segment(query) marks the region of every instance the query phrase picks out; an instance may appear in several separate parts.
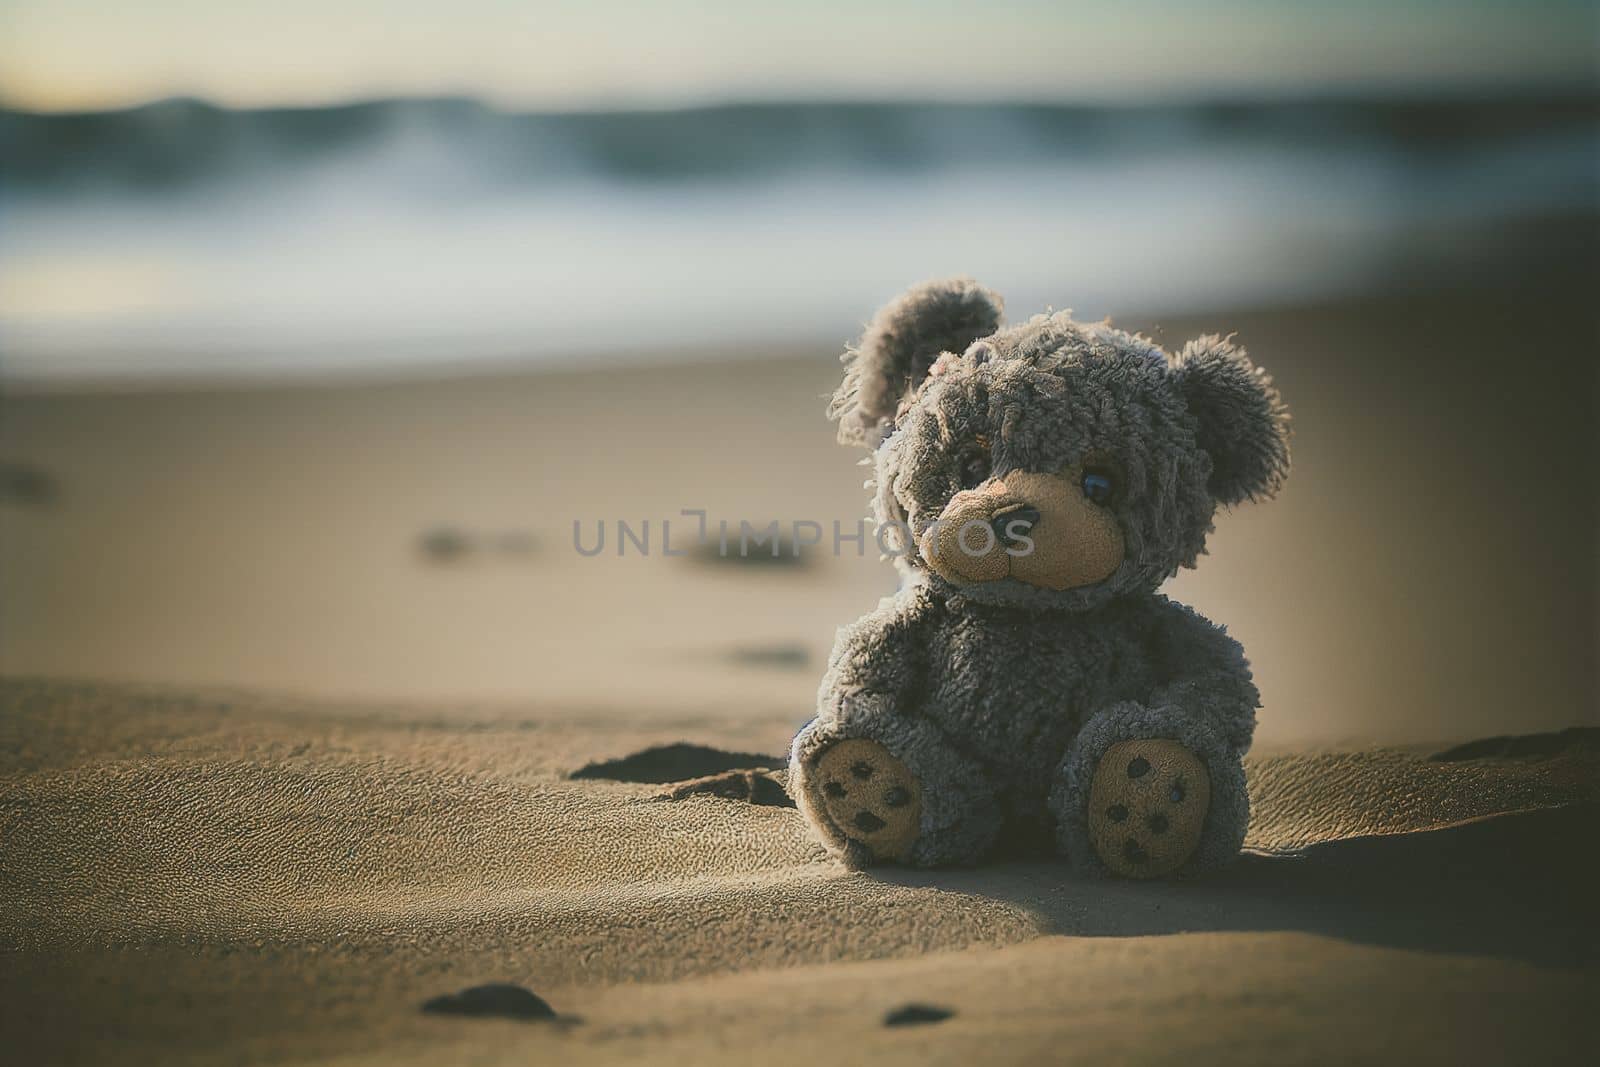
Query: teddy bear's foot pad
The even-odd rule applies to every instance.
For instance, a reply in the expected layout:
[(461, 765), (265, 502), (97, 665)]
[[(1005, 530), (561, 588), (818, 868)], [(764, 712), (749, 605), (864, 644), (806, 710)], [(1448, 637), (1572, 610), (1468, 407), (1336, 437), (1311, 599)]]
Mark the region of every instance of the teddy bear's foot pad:
[(1210, 777), (1203, 763), (1187, 748), (1174, 740), (1146, 739), (1115, 743), (1100, 759), (1090, 789), (1088, 818), (1089, 836), (1099, 858), (1114, 874), (1135, 879), (1158, 878), (1175, 872), (1191, 857), (1200, 841), (1210, 800)]
[(853, 844), (852, 852), (859, 853), (863, 847), (872, 859), (880, 861), (905, 861), (920, 830), (921, 784), (917, 777), (883, 745), (866, 739), (844, 739), (828, 747), (817, 757), (811, 778), (816, 804), (842, 836)]

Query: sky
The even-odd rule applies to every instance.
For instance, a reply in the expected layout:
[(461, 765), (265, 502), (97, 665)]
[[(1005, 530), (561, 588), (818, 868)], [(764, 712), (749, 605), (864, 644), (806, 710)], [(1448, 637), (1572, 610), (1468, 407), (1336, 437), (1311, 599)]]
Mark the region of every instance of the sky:
[(1595, 0), (1121, 0), (1088, 2), (1025, 0), (817, 0), (783, 3), (754, 0), (650, 3), (604, 0), (0, 0), (0, 103), (50, 111), (115, 107), (182, 94), (240, 106), (322, 103), (387, 95), (474, 95), (508, 107), (536, 109), (677, 105), (735, 99), (864, 97), (882, 98), (1091, 100), (1343, 90), (1443, 90), (1594, 81), (1600, 22)]

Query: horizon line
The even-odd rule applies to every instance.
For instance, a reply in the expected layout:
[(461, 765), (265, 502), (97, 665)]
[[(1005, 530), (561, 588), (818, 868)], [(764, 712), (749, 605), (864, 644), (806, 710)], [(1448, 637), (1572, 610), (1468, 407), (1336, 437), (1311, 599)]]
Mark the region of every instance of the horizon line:
[(495, 99), (494, 94), (469, 91), (375, 92), (329, 97), (321, 100), (254, 103), (227, 102), (205, 94), (178, 92), (99, 106), (42, 107), (0, 96), (0, 112), (59, 117), (126, 114), (163, 106), (192, 105), (232, 113), (325, 111), (393, 103), (464, 103), (504, 115), (666, 114), (771, 107), (839, 106), (1037, 107), (1105, 110), (1280, 105), (1339, 102), (1354, 103), (1398, 102), (1443, 103), (1489, 100), (1588, 99), (1600, 106), (1600, 84), (1593, 78), (1554, 77), (1542, 80), (1520, 79), (1511, 83), (1473, 79), (1431, 84), (1404, 81), (1356, 84), (1337, 82), (1276, 87), (1211, 87), (1191, 90), (1157, 89), (1098, 94), (1077, 92), (1062, 94), (994, 93), (954, 96), (931, 93), (792, 93), (683, 96), (654, 103), (644, 98), (594, 99), (565, 106), (550, 104), (518, 104)]

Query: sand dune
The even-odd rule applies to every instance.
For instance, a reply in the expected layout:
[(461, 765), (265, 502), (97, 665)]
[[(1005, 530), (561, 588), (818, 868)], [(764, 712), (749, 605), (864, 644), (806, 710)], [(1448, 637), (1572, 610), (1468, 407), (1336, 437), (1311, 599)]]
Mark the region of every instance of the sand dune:
[[(585, 717), (504, 709), (451, 716), (407, 706), (321, 707), (268, 697), (14, 680), (0, 685), (0, 938), (6, 956), (0, 999), (6, 1039), (41, 1061), (145, 1057), (199, 1061), (343, 1058), (397, 1062), (660, 1059), (699, 1062), (828, 1059), (1037, 1062), (1042, 1055), (1293, 1061), (1384, 1052), (1427, 1061), (1488, 1062), (1508, 1054), (1549, 1057), (1594, 1040), (1584, 1013), (1596, 993), (1592, 828), (1600, 811), (1600, 756), (1591, 733), (1575, 731), (1533, 755), (1441, 760), (1398, 750), (1260, 754), (1249, 765), (1257, 812), (1247, 857), (1223, 875), (1178, 887), (1081, 881), (1055, 861), (1012, 862), (969, 871), (848, 873), (822, 856), (791, 809), (706, 796), (663, 801), (663, 784), (569, 777), (576, 769), (679, 740), (713, 751), (677, 750), (687, 770), (781, 749), (790, 725), (777, 716), (736, 722)], [(423, 1001), (490, 981), (515, 982), (542, 997), (567, 1021), (560, 1025), (421, 1013)], [(884, 1017), (912, 1002), (954, 1012), (941, 1022), (886, 1028)], [(660, 778), (661, 758), (624, 764)]]

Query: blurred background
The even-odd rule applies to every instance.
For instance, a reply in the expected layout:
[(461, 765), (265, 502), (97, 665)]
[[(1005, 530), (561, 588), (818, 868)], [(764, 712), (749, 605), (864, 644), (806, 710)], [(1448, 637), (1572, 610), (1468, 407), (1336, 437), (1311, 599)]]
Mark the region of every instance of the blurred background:
[[(1434, 741), (1596, 722), (1599, 639), (1600, 123), (1596, 4), (1499, 0), (1353, 2), (811, 3), (251, 2), (0, 0), (0, 669), (8, 674), (250, 687), (345, 699), (726, 715), (762, 710), (807, 717), (834, 630), (894, 590), (894, 569), (848, 543), (755, 560), (661, 553), (663, 519), (680, 545), (703, 508), (711, 522), (854, 524), (866, 509), (863, 473), (822, 416), (841, 350), (882, 302), (924, 277), (969, 273), (1005, 293), (1013, 321), (1054, 306), (1147, 332), (1170, 349), (1198, 332), (1233, 332), (1281, 384), (1296, 417), (1296, 470), (1281, 500), (1220, 516), (1209, 557), (1169, 588), (1243, 639), (1264, 689), (1261, 741)], [(651, 553), (616, 556), (616, 521), (651, 527)], [(574, 550), (573, 523), (609, 526), (606, 551), (591, 559)]]

